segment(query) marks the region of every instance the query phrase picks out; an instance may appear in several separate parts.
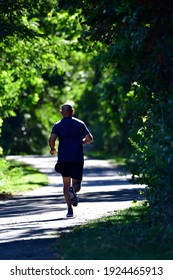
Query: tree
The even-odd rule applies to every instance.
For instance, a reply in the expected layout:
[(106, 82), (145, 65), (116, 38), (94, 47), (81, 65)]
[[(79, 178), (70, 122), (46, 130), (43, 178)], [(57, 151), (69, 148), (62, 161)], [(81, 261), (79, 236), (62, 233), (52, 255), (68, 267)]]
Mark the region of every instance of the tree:
[[(24, 105), (29, 106), (38, 102), (40, 92), (43, 88), (43, 79), (40, 77), (38, 68), (34, 62), (38, 53), (37, 49), (38, 43), (41, 33), (40, 29), (38, 27), (38, 22), (36, 16), (41, 14), (43, 19), (45, 15), (45, 4), (48, 10), (53, 8), (51, 6), (57, 2), (53, 0), (49, 1), (44, 1), (40, 0), (36, 2), (32, 1), (14, 0), (6, 1), (0, 0), (0, 39), (1, 59), (0, 66), (1, 64), (0, 77), (0, 128), (2, 125), (4, 119), (11, 116), (15, 116), (15, 110), (19, 107), (24, 108)], [(30, 83), (34, 91), (32, 92), (26, 92)]]
[[(110, 119), (110, 124), (116, 116), (116, 99), (120, 105), (120, 95), (125, 102), (124, 114), (129, 118), (130, 127), (129, 136), (134, 149), (134, 153), (131, 157), (134, 163), (132, 169), (134, 181), (145, 183), (148, 187), (147, 197), (153, 218), (158, 221), (158, 219), (163, 222), (173, 217), (173, 193), (172, 189), (173, 157), (172, 133), (173, 121), (173, 95), (172, 86), (173, 82), (172, 67), (173, 52), (172, 31), (172, 22), (173, 10), (170, 2), (161, 0), (153, 1), (149, 0), (137, 1), (136, 0), (130, 1), (125, 0), (95, 1), (88, 0), (80, 3), (82, 11), (84, 17), (82, 39), (88, 42), (91, 47), (98, 45), (98, 41), (104, 45), (98, 59), (101, 68), (104, 69), (114, 69), (114, 75), (104, 84), (104, 88), (98, 98), (103, 96)], [(121, 89), (117, 90), (117, 80), (120, 81), (119, 86)], [(107, 90), (112, 85), (113, 94)], [(103, 84), (100, 78), (99, 85)], [(103, 74), (99, 75), (102, 79)]]
[[(90, 58), (86, 58), (81, 49), (80, 43), (77, 40), (81, 28), (79, 24), (78, 13), (71, 15), (66, 11), (60, 10), (57, 6), (57, 1), (52, 1), (46, 6), (44, 1), (39, 1), (36, 6), (33, 2), (33, 9), (27, 9), (26, 3), (21, 2), (23, 11), (16, 11), (15, 15), (21, 15), (16, 24), (17, 28), (13, 30), (13, 38), (8, 34), (1, 44), (2, 48), (1, 73), (0, 77), (2, 78), (1, 89), (0, 117), (4, 120), (2, 137), (0, 142), (4, 149), (4, 153), (40, 153), (47, 143), (47, 138), (52, 125), (58, 118), (57, 114), (60, 104), (64, 102), (68, 99), (78, 100), (82, 90), (86, 85), (86, 78), (91, 72), (88, 66), (88, 62)], [(27, 36), (18, 27), (18, 25), (25, 25), (27, 30)], [(14, 131), (15, 122), (18, 125)], [(10, 137), (8, 144), (5, 140)], [(33, 31), (32, 35), (29, 31)], [(11, 13), (14, 11), (10, 9)]]

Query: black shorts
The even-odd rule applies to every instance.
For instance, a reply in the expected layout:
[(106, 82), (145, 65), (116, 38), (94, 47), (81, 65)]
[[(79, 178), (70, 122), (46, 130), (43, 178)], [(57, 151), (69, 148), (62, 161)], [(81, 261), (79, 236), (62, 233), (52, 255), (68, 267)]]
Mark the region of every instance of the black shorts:
[(60, 162), (58, 161), (55, 166), (55, 171), (59, 173), (64, 177), (71, 177), (73, 179), (82, 180), (83, 172), (83, 162)]

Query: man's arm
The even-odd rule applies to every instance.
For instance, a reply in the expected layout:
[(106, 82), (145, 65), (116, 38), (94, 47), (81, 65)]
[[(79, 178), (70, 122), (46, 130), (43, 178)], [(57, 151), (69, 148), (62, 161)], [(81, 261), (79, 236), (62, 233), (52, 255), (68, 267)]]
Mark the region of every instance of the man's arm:
[(55, 143), (57, 138), (57, 135), (52, 133), (50, 136), (49, 141), (50, 150), (50, 154), (53, 155), (56, 153)]
[(93, 141), (93, 137), (91, 133), (90, 133), (86, 135), (82, 142), (84, 143), (82, 144), (89, 144)]

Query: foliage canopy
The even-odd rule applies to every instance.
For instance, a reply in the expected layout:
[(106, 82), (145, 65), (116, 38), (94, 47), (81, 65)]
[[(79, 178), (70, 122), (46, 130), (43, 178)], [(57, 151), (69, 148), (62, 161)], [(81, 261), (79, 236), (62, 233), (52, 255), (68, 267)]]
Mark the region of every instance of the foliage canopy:
[[(40, 0), (35, 3), (34, 1), (12, 0), (7, 2), (0, 0), (1, 9), (0, 20), (1, 25), (0, 32), (1, 37), (0, 46), (1, 51), (0, 72), (0, 126), (3, 124), (1, 144), (5, 153), (41, 152), (41, 148), (45, 146), (50, 127), (58, 118), (57, 113), (59, 105), (68, 99), (73, 100), (78, 116), (84, 119), (90, 126), (95, 138), (95, 148), (112, 153), (130, 155), (131, 168), (134, 182), (138, 181), (148, 186), (147, 198), (154, 219), (172, 219), (173, 211), (172, 175), (173, 171), (173, 94), (172, 87), (173, 83), (172, 64), (173, 54), (172, 27), (173, 10), (170, 1), (156, 0), (131, 1), (123, 0), (95, 1), (87, 0), (59, 1), (55, 0), (47, 1)], [(8, 135), (10, 141), (8, 145), (6, 140)]]

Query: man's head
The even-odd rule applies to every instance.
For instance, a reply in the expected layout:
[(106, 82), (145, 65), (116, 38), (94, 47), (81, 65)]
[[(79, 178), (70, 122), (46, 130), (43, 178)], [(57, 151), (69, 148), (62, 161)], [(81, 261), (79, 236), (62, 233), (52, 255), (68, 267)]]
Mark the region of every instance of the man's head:
[(71, 117), (73, 114), (73, 109), (71, 105), (66, 103), (61, 106), (61, 111), (60, 111), (64, 118), (65, 117)]

